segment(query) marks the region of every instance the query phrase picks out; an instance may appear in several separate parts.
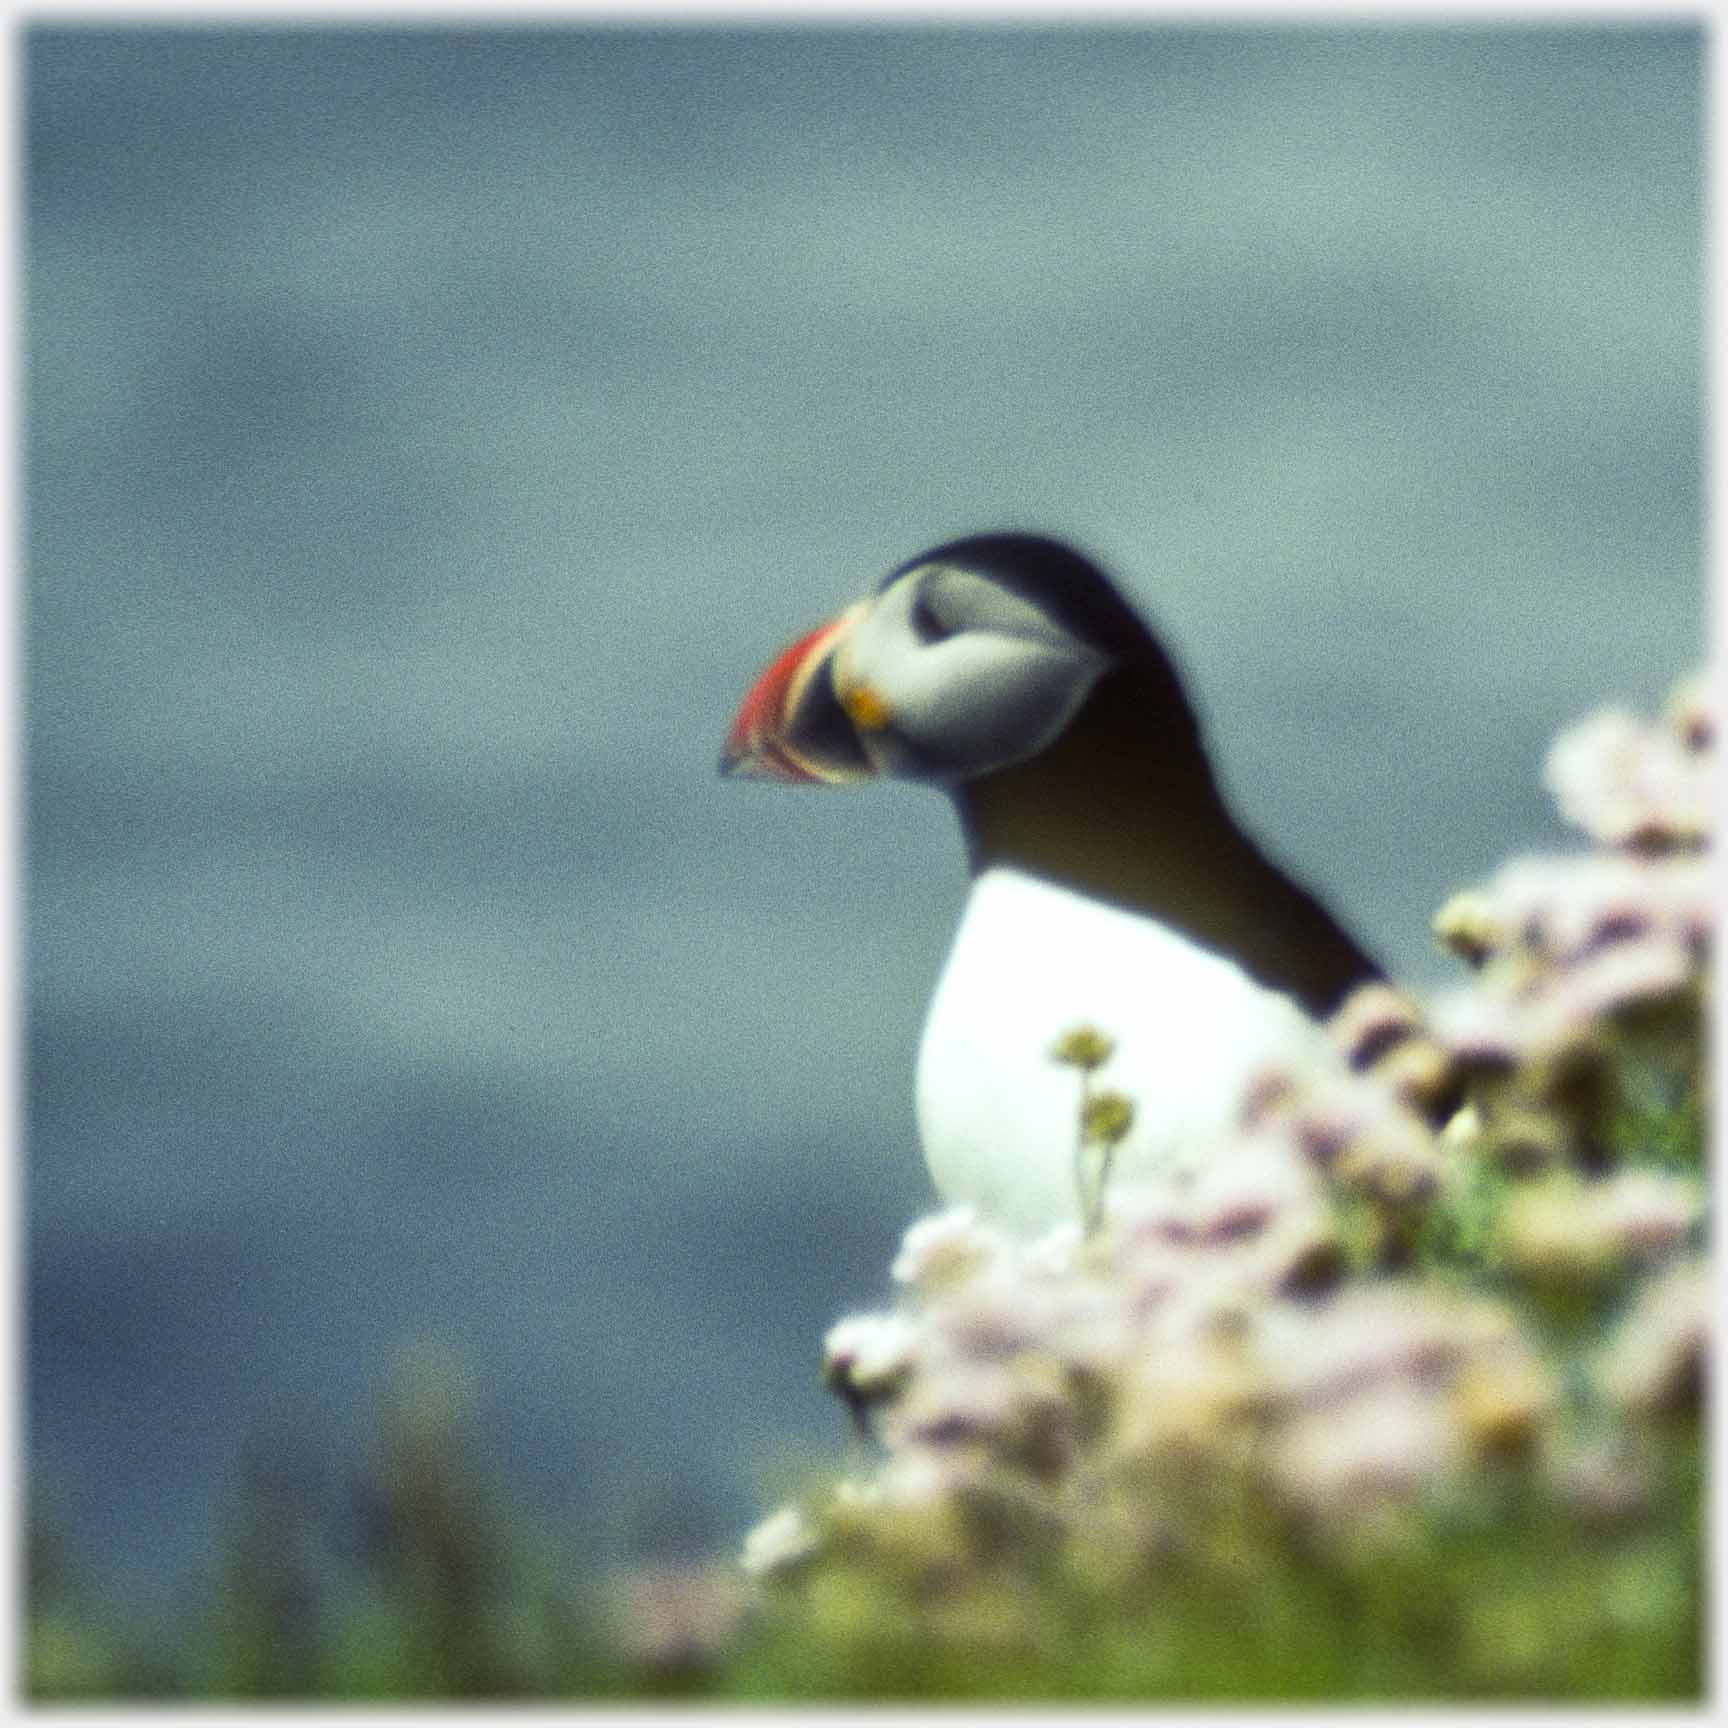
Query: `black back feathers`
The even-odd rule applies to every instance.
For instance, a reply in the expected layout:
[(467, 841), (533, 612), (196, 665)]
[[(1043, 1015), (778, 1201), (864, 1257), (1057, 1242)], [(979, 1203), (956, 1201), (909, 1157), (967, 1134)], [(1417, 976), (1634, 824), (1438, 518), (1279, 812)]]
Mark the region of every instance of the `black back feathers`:
[(951, 788), (975, 871), (1008, 864), (1159, 920), (1240, 964), (1269, 987), (1286, 991), (1317, 1015), (1329, 1013), (1353, 986), (1379, 975), (1379, 968), (1316, 899), (1282, 873), (1235, 823), (1216, 785), (1199, 727), (1173, 660), (1094, 563), (1063, 543), (1036, 535), (992, 534), (949, 542), (894, 573), (935, 562), (964, 566), (1032, 602), (1115, 662), (1059, 739), (1038, 757)]

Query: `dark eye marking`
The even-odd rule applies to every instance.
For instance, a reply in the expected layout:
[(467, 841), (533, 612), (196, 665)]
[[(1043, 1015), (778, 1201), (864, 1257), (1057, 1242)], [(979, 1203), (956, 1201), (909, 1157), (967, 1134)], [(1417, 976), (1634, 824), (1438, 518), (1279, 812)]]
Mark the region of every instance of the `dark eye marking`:
[(914, 597), (909, 616), (910, 626), (917, 641), (924, 646), (945, 640), (954, 634), (936, 615), (925, 593), (921, 591)]

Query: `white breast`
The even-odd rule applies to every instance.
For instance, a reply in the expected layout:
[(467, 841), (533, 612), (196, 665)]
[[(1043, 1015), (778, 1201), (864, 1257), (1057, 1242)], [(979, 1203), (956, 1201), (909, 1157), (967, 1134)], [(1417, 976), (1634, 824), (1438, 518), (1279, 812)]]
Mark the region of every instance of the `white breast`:
[(1270, 1061), (1299, 1065), (1329, 1057), (1320, 1029), (1290, 999), (1259, 986), (1235, 965), (1150, 920), (1000, 866), (984, 872), (974, 886), (924, 1029), (917, 1070), (917, 1115), (927, 1163), (938, 1190), (952, 1202), (969, 1202), (1002, 1224), (1030, 1232), (1077, 1213), (1074, 1164), (1081, 1076), (1051, 1061), (1050, 1050), (1062, 1034), (1081, 1022), (1095, 1025), (1115, 1040), (1115, 1054), (1093, 1084), (1128, 1094), (1136, 1104), (1133, 1129), (1116, 1154), (1113, 1181), (1133, 1180), (1203, 1154), (1233, 1120), (1250, 1078)]

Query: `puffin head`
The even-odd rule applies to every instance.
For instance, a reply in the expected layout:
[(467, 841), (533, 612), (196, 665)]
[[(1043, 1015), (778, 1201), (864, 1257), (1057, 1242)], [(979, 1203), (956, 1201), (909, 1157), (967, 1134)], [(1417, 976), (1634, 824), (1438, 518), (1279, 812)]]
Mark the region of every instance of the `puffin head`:
[(737, 713), (721, 760), (722, 772), (796, 783), (845, 783), (888, 776), (952, 787), (1027, 760), (1046, 750), (1065, 731), (1104, 675), (1128, 661), (1163, 657), (1151, 635), (1096, 565), (1071, 547), (1041, 536), (1003, 533), (964, 538), (937, 547), (891, 570), (874, 593), (785, 649), (759, 676)]

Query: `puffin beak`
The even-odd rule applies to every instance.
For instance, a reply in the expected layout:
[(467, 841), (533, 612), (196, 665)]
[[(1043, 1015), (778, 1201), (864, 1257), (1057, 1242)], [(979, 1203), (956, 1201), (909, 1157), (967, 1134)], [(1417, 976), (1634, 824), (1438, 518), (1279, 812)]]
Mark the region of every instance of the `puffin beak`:
[(783, 650), (755, 681), (738, 710), (720, 758), (722, 775), (802, 784), (831, 784), (875, 776), (872, 768), (834, 692), (832, 666), (833, 654), (869, 605), (862, 601)]

